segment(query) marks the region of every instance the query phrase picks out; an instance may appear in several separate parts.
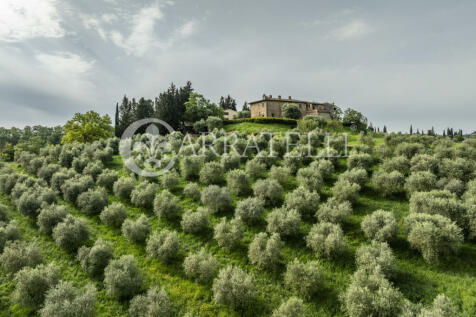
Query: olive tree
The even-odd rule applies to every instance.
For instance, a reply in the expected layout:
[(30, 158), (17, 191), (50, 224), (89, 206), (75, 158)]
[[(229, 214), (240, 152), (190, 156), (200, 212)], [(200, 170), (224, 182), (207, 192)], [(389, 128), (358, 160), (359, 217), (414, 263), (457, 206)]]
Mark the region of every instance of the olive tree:
[(293, 209), (288, 209), (283, 207), (281, 208), (276, 208), (271, 212), (267, 215), (266, 219), (267, 225), (267, 231), (270, 233), (276, 233), (282, 236), (292, 236), (298, 234), (300, 230), (301, 222), (301, 216), (299, 212)]
[(110, 261), (104, 272), (104, 286), (107, 295), (122, 299), (129, 298), (135, 295), (141, 291), (143, 282), (143, 275), (138, 267), (134, 256), (130, 255), (125, 255)]
[(160, 182), (163, 187), (168, 190), (173, 191), (176, 189), (180, 182), (180, 178), (178, 174), (175, 170), (170, 170), (160, 176)]
[(154, 202), (154, 212), (157, 217), (172, 220), (175, 218), (177, 218), (181, 210), (181, 207), (178, 198), (172, 194), (168, 190), (164, 190), (156, 195)]
[(287, 265), (286, 271), (284, 275), (284, 282), (286, 286), (297, 293), (301, 296), (306, 297), (312, 296), (315, 292), (319, 290), (323, 283), (323, 275), (317, 261), (312, 261), (305, 263), (300, 262), (296, 257), (294, 260)]
[(183, 192), (185, 196), (193, 200), (194, 201), (199, 201), (201, 196), (201, 194), (200, 187), (195, 183), (188, 183), (184, 188)]
[(297, 173), (297, 180), (300, 185), (311, 191), (314, 191), (319, 192), (321, 189), (324, 183), (323, 179), (319, 171), (318, 170), (311, 167), (304, 167), (300, 169), (299, 169)]
[(265, 210), (264, 207), (264, 202), (262, 199), (255, 197), (250, 197), (245, 199), (238, 202), (235, 211), (235, 216), (246, 222), (250, 224), (258, 222), (261, 218)]
[(191, 233), (198, 233), (203, 232), (209, 228), (209, 213), (207, 209), (202, 207), (198, 207), (196, 211), (188, 210), (182, 215), (181, 226), (184, 232)]
[(84, 220), (75, 218), (71, 215), (67, 215), (59, 224), (55, 226), (52, 232), (53, 239), (54, 239), (57, 245), (71, 252), (75, 251), (83, 244), (88, 240), (89, 236), (89, 228)]
[(256, 293), (253, 280), (252, 280), (251, 276), (238, 267), (232, 266), (228, 266), (222, 269), (214, 280), (212, 288), (213, 292), (213, 300), (218, 305), (225, 305), (239, 311), (244, 311), (252, 305), (255, 299)]
[(178, 235), (175, 231), (163, 230), (160, 232), (155, 232), (151, 235), (147, 241), (146, 251), (148, 256), (153, 258), (157, 258), (163, 262), (170, 262), (176, 257), (178, 252), (180, 248), (180, 243)]
[(420, 213), (413, 213), (406, 217), (404, 222), (408, 241), (411, 247), (418, 250), (422, 255), (425, 261), (429, 263), (437, 262), (441, 257), (456, 253), (459, 249), (463, 240), (462, 230), (453, 222), (449, 219), (440, 215), (432, 215)]
[(436, 187), (437, 177), (433, 173), (426, 171), (416, 172), (410, 174), (405, 183), (405, 188), (410, 197), (414, 192), (430, 191)]
[(198, 253), (188, 255), (185, 259), (183, 264), (185, 275), (190, 278), (196, 280), (201, 283), (207, 283), (213, 279), (217, 272), (217, 262), (214, 256), (210, 254), (209, 255), (203, 247)]
[(353, 169), (345, 171), (345, 172), (339, 175), (338, 180), (346, 180), (350, 182), (351, 183), (359, 184), (361, 187), (364, 186), (368, 179), (368, 175), (366, 170), (362, 168), (353, 168)]
[(243, 224), (240, 218), (235, 218), (229, 221), (224, 217), (219, 223), (215, 225), (214, 230), (214, 238), (217, 242), (219, 246), (230, 250), (236, 247), (241, 241), (243, 237)]
[(305, 316), (305, 307), (304, 302), (300, 299), (296, 297), (290, 297), (290, 298), (282, 303), (278, 308), (273, 311), (272, 317), (288, 317), (301, 316)]
[(140, 182), (134, 189), (131, 193), (131, 203), (138, 207), (148, 208), (148, 209), (153, 207), (153, 203), (155, 198), (155, 196), (158, 190), (158, 186), (156, 184), (145, 182)]
[(398, 171), (387, 172), (383, 170), (380, 170), (372, 175), (371, 181), (372, 185), (376, 191), (380, 192), (385, 198), (393, 194), (396, 194), (404, 192), (405, 178), (403, 174)]
[(379, 266), (382, 272), (387, 276), (391, 275), (395, 269), (395, 258), (391, 249), (386, 242), (381, 242), (373, 240), (370, 245), (363, 245), (358, 248), (356, 252), (356, 264), (358, 268), (366, 268), (371, 269)]
[(80, 195), (77, 200), (77, 204), (81, 211), (82, 212), (91, 215), (100, 214), (105, 207), (106, 207), (108, 203), (108, 199), (106, 191), (101, 188), (96, 190), (94, 189), (90, 189)]
[(261, 232), (256, 235), (251, 243), (250, 243), (248, 251), (248, 257), (251, 263), (254, 264), (260, 268), (271, 268), (275, 267), (278, 263), (280, 259), (281, 254), (280, 254), (283, 243), (280, 238), (278, 234), (274, 233), (269, 235), (267, 233)]
[(352, 204), (348, 201), (339, 201), (334, 197), (330, 197), (326, 202), (321, 205), (316, 213), (316, 218), (321, 222), (340, 223), (344, 221), (351, 215), (352, 211)]
[(333, 257), (338, 254), (342, 253), (347, 249), (346, 242), (343, 232), (340, 226), (341, 225), (329, 223), (324, 222), (313, 225), (309, 233), (306, 238), (306, 243), (308, 247), (312, 249), (315, 253), (317, 257)]
[(216, 185), (210, 185), (202, 190), (201, 196), (201, 200), (204, 205), (209, 209), (211, 213), (223, 212), (230, 208), (232, 201), (230, 196), (229, 191), (226, 187), (220, 187)]
[(376, 240), (382, 242), (391, 240), (395, 238), (397, 234), (398, 228), (396, 220), (394, 215), (392, 211), (376, 210), (372, 214), (365, 216), (361, 224), (361, 227), (366, 237), (371, 240)]
[(44, 265), (43, 263), (35, 267), (25, 267), (16, 274), (14, 279), (15, 285), (15, 289), (13, 293), (13, 300), (20, 305), (23, 306), (35, 308), (39, 308), (44, 302), (45, 296), (49, 289), (55, 286), (59, 280), (59, 269), (53, 264)]
[(227, 186), (231, 193), (238, 196), (242, 196), (247, 194), (249, 193), (251, 189), (250, 180), (247, 174), (242, 170), (240, 170), (236, 169), (236, 170), (229, 171), (226, 178), (227, 184)]
[(23, 241), (8, 241), (5, 246), (3, 252), (0, 256), (0, 262), (2, 267), (4, 271), (10, 274), (13, 274), (19, 271), (25, 267), (34, 267), (39, 264), (43, 262), (42, 256), (39, 248), (36, 243), (32, 242), (30, 243)]
[(54, 205), (48, 205), (43, 207), (40, 212), (37, 218), (37, 223), (40, 232), (47, 234), (51, 234), (55, 226), (62, 221), (69, 214), (65, 206), (52, 204)]
[(209, 162), (204, 165), (200, 171), (200, 176), (199, 178), (201, 183), (207, 185), (215, 184), (219, 184), (223, 183), (224, 179), (224, 171), (223, 167), (220, 163), (216, 162)]
[(116, 197), (123, 199), (129, 200), (131, 196), (131, 194), (135, 187), (136, 183), (136, 182), (133, 178), (127, 177), (121, 177), (114, 183), (113, 188), (114, 193)]
[(121, 203), (115, 202), (108, 206), (101, 212), (100, 216), (100, 220), (105, 224), (112, 227), (119, 228), (121, 227), (124, 221), (127, 217), (126, 208)]
[(127, 219), (123, 222), (121, 230), (123, 234), (129, 241), (137, 243), (144, 243), (150, 231), (150, 226), (147, 217), (143, 214), (136, 220)]
[(49, 289), (45, 297), (45, 301), (43, 307), (39, 312), (41, 317), (47, 317), (51, 316), (64, 317), (72, 316), (81, 317), (91, 317), (95, 316), (96, 304), (96, 288), (91, 284), (86, 285), (84, 288), (80, 289), (75, 288), (71, 282), (60, 281), (57, 285)]
[(311, 191), (303, 186), (300, 186), (293, 191), (286, 194), (284, 202), (284, 206), (289, 209), (293, 209), (299, 212), (302, 216), (306, 216), (311, 215), (317, 210), (319, 204), (320, 198), (319, 194), (315, 191)]
[(81, 266), (85, 271), (94, 276), (98, 276), (103, 274), (104, 270), (109, 263), (109, 262), (113, 257), (113, 250), (110, 244), (106, 242), (101, 239), (97, 239), (92, 247), (82, 246), (78, 251), (77, 258)]
[(355, 183), (352, 183), (347, 180), (341, 180), (336, 182), (332, 188), (332, 192), (334, 197), (339, 201), (347, 201), (354, 202), (357, 200), (358, 194), (361, 188), (361, 186)]
[(281, 185), (277, 181), (273, 179), (266, 179), (262, 180), (258, 180), (253, 187), (254, 196), (255, 196), (263, 200), (265, 204), (270, 206), (275, 205), (280, 201), (283, 193), (283, 189)]
[(173, 315), (173, 309), (172, 304), (168, 295), (163, 288), (154, 287), (154, 288), (149, 289), (145, 295), (137, 295), (131, 300), (128, 312), (130, 317), (138, 317), (161, 316), (167, 317)]

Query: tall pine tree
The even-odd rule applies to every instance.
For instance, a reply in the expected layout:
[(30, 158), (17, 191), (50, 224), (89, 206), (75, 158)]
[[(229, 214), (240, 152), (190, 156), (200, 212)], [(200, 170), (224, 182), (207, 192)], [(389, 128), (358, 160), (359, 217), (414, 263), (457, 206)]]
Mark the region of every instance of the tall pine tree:
[(226, 97), (221, 96), (220, 100), (219, 105), (222, 109), (226, 110), (228, 109), (236, 111), (236, 101), (230, 95), (226, 95), (228, 96)]

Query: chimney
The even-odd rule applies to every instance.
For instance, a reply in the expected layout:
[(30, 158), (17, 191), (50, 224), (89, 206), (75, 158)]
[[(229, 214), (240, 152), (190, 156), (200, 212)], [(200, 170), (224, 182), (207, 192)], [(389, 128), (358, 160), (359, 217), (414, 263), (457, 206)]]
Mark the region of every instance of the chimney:
[(287, 98), (290, 100), (293, 98), (290, 96)]
[(262, 97), (262, 99), (266, 99), (267, 98), (266, 94), (263, 94)]
[(281, 95), (278, 95), (278, 99), (281, 99)]

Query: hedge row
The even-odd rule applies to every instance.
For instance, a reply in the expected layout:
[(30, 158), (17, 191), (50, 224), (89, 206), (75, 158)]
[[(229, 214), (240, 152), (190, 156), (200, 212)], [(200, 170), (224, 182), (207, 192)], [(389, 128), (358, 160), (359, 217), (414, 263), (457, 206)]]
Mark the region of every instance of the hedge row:
[(284, 124), (292, 126), (296, 126), (298, 120), (286, 118), (264, 117), (258, 117), (256, 118), (244, 118), (228, 120), (224, 120), (224, 125), (230, 124), (246, 122), (261, 123), (271, 123)]

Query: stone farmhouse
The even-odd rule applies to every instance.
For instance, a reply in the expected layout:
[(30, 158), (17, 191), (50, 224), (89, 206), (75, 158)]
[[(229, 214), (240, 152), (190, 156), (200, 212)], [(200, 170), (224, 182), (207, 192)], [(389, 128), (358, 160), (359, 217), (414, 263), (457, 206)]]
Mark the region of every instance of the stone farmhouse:
[(279, 96), (273, 99), (272, 95), (263, 95), (262, 99), (249, 103), (250, 106), (251, 118), (262, 117), (282, 117), (282, 108), (284, 104), (289, 103), (296, 104), (300, 109), (303, 115), (313, 115), (321, 117), (327, 120), (331, 120), (334, 114), (334, 103), (321, 103), (298, 100), (294, 99), (290, 96), (286, 99)]

